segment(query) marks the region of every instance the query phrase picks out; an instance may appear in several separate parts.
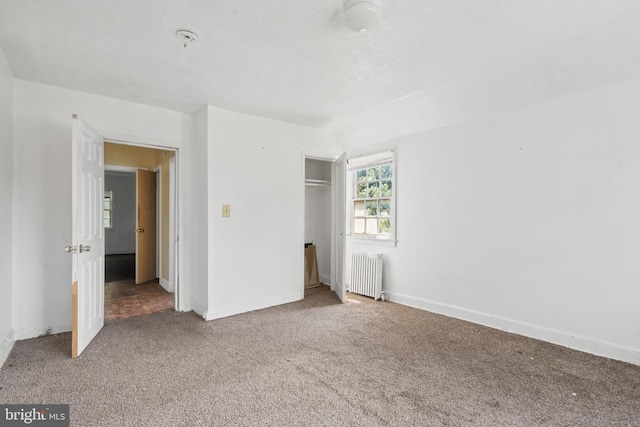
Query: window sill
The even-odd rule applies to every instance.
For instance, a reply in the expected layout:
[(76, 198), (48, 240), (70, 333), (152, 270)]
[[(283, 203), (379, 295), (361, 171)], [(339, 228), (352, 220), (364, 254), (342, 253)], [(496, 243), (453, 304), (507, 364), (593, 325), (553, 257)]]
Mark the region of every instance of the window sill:
[(375, 246), (392, 247), (396, 247), (397, 240), (393, 239), (382, 239), (368, 238), (349, 236), (346, 241), (351, 244), (358, 244)]

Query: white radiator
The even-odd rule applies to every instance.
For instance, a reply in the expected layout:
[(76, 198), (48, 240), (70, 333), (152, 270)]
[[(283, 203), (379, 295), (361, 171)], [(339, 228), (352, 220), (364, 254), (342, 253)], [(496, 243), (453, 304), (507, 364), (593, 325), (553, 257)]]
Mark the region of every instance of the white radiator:
[(353, 253), (351, 265), (351, 282), (349, 288), (350, 292), (371, 297), (376, 300), (380, 298), (382, 293), (382, 279), (383, 255), (379, 253), (367, 252), (365, 253)]

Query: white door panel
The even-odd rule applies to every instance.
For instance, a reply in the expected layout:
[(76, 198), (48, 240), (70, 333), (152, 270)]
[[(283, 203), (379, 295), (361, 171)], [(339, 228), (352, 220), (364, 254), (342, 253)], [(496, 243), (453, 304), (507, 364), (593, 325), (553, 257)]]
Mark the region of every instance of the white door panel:
[(144, 170), (138, 169), (136, 173), (136, 250), (135, 277), (135, 283), (140, 284), (154, 280), (158, 277), (156, 274), (156, 260), (157, 262), (156, 250), (156, 173)]
[(78, 116), (74, 115), (72, 130), (72, 249), (72, 301), (72, 357), (78, 357), (104, 325), (104, 236), (103, 209), (104, 187), (104, 139)]
[(336, 192), (336, 211), (334, 214), (336, 218), (336, 236), (335, 261), (336, 267), (335, 272), (336, 276), (334, 281), (335, 285), (334, 290), (341, 302), (345, 303), (345, 292), (344, 267), (346, 240), (346, 159), (345, 153), (335, 161), (336, 173), (336, 180), (335, 184)]

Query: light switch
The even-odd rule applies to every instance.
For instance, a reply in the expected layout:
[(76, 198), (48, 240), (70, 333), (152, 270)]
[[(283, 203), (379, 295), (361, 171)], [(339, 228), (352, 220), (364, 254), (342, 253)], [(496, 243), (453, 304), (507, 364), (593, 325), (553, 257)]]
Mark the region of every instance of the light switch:
[(230, 217), (230, 205), (223, 205), (222, 208), (222, 216), (225, 217)]

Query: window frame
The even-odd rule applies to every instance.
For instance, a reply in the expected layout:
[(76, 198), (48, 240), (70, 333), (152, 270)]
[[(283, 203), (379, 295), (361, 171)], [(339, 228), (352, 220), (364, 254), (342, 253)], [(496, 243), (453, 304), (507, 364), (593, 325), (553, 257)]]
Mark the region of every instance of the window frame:
[[(396, 246), (396, 225), (397, 219), (396, 200), (397, 188), (396, 184), (397, 178), (397, 165), (395, 151), (388, 151), (365, 156), (352, 158), (347, 160), (347, 183), (348, 187), (347, 194), (348, 206), (347, 237), (350, 241), (365, 244), (392, 246)], [(379, 213), (379, 199), (390, 200), (390, 213), (389, 217), (390, 225), (390, 232), (388, 235), (374, 234), (355, 234), (355, 201), (364, 201), (366, 210), (366, 200), (376, 200), (378, 203), (378, 211), (376, 217), (378, 221), (381, 217)], [(386, 165), (391, 165), (391, 196), (380, 196), (362, 198), (358, 197), (358, 171), (369, 169), (375, 167), (380, 167)], [(382, 176), (376, 181), (383, 182)], [(364, 219), (366, 220), (366, 211)]]
[[(113, 194), (113, 190), (106, 190), (104, 191), (103, 202), (103, 227), (106, 229), (112, 229), (113, 227)], [(105, 225), (105, 221), (104, 212), (108, 210), (104, 208), (104, 203), (106, 200), (108, 196), (109, 200), (109, 226)]]

